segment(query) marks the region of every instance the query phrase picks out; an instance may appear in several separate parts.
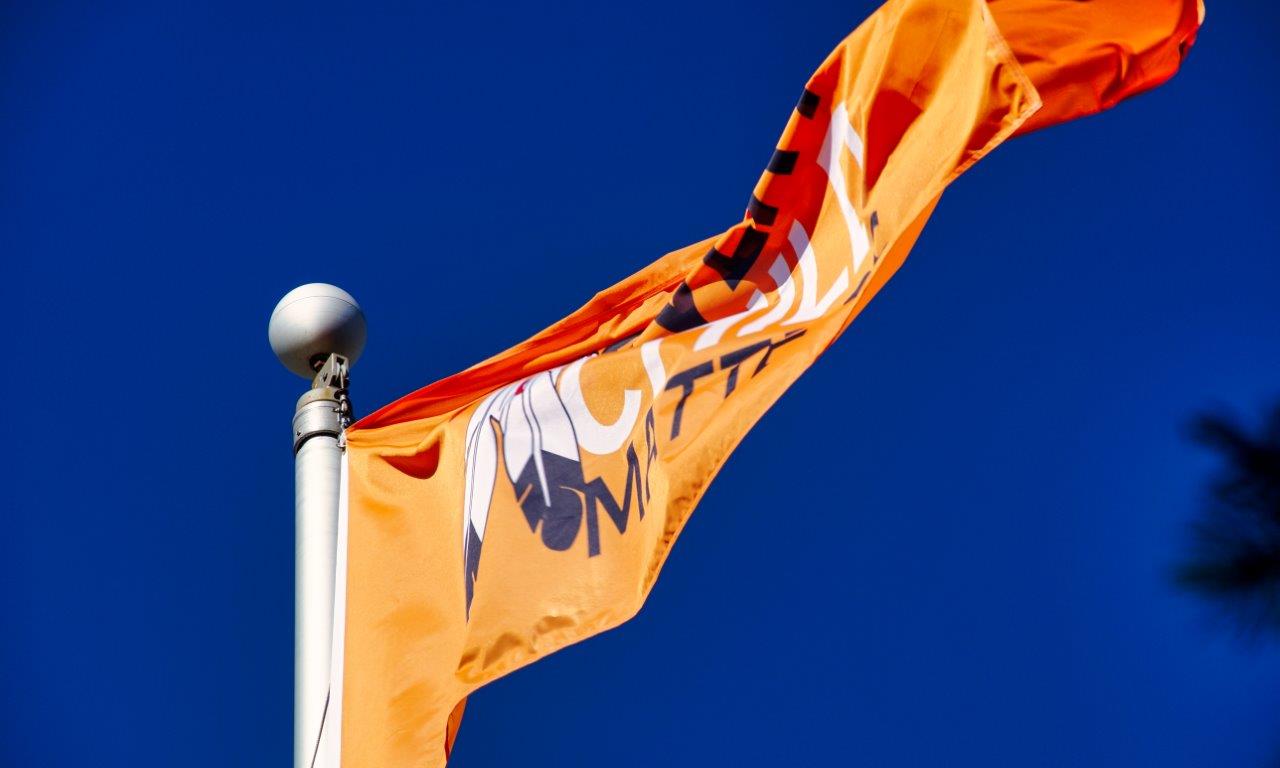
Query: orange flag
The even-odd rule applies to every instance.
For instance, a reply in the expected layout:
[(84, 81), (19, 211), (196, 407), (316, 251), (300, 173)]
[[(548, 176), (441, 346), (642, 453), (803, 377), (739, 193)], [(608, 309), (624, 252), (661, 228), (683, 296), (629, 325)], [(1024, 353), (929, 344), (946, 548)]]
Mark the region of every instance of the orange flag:
[(672, 252), (597, 296), (560, 322), (493, 358), (378, 410), (347, 432), (347, 509), (342, 518), (334, 676), (328, 736), (346, 768), (444, 765), (467, 694), (497, 677), (630, 618), (639, 611), (688, 516), (728, 455), (762, 414), (845, 328), (902, 263), (947, 184), (1011, 135), (1101, 110), (1172, 76), (1195, 37), (1204, 9), (1194, 0), (930, 0), (890, 0), (841, 43), (809, 80), (740, 222), (714, 238)]

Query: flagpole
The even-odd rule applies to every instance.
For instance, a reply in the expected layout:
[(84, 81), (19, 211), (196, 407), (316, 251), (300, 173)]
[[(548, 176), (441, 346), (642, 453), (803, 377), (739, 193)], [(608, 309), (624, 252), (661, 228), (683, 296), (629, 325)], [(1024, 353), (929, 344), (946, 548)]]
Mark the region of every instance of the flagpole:
[(345, 446), (344, 433), (352, 414), (348, 396), (349, 370), (363, 349), (366, 333), (365, 319), (357, 302), (348, 293), (330, 284), (314, 283), (298, 287), (281, 298), (272, 314), (268, 334), (274, 353), (289, 370), (311, 380), (311, 388), (299, 398), (293, 419), (293, 450), (295, 458), (295, 620), (294, 768), (312, 768), (323, 729), (335, 726), (328, 720), (335, 572), (341, 468)]

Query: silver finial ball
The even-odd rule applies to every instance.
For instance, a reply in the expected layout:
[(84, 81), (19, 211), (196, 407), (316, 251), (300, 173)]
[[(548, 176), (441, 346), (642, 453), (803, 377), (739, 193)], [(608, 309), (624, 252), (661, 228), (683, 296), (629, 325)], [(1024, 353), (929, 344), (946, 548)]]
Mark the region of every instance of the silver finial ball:
[(281, 299), (273, 311), (269, 325), (269, 338), (272, 349), (285, 367), (308, 380), (315, 375), (317, 367), (332, 353), (341, 354), (352, 364), (359, 358), (366, 340), (366, 323), (363, 313), (355, 299), (344, 290), (326, 283), (311, 283), (294, 288)]

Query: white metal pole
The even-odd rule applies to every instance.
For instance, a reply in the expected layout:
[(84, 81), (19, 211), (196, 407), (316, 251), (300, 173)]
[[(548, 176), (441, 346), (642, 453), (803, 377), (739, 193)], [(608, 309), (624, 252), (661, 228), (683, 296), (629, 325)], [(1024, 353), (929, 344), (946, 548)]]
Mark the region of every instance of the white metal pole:
[(343, 454), (343, 431), (350, 421), (351, 411), (347, 394), (349, 367), (362, 352), (366, 335), (364, 315), (351, 295), (332, 285), (315, 282), (289, 291), (273, 311), (269, 328), (271, 346), (283, 364), (292, 371), (312, 381), (312, 388), (299, 399), (293, 421), (296, 499), (294, 768), (314, 768), (323, 731), (340, 726), (329, 718), (331, 657), (334, 632), (334, 591)]
[(295, 681), (294, 768), (312, 768), (325, 720), (328, 706), (340, 476), (343, 448), (340, 442), (343, 418), (340, 401), (328, 397), (334, 390), (325, 387), (312, 390), (303, 396), (294, 419), (296, 504), (295, 579)]

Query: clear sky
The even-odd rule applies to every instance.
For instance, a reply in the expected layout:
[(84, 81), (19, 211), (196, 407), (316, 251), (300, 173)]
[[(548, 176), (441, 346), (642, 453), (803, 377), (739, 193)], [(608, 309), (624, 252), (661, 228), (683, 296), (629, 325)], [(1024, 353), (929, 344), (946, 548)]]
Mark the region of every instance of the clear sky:
[[(290, 759), (292, 691), (292, 405), (305, 385), (275, 362), (265, 337), (275, 300), (299, 282), (334, 281), (363, 302), (371, 340), (355, 372), (354, 399), (361, 414), (518, 341), (663, 253), (735, 223), (809, 73), (875, 6), (870, 2), (661, 2), (530, 5), (391, 3), (5, 3), (0, 9), (0, 253), (11, 299), (4, 402), (9, 420), (0, 555), (0, 761), (4, 766), (282, 766)], [(951, 187), (904, 269), (740, 447), (700, 505), (638, 619), (489, 686), (472, 699), (456, 753), (457, 766), (1262, 766), (1280, 754), (1280, 647), (1241, 643), (1169, 580), (1214, 461), (1183, 436), (1194, 413), (1218, 405), (1254, 418), (1280, 394), (1278, 12), (1270, 2), (1211, 0), (1199, 43), (1174, 81), (1109, 113), (1009, 142)]]

